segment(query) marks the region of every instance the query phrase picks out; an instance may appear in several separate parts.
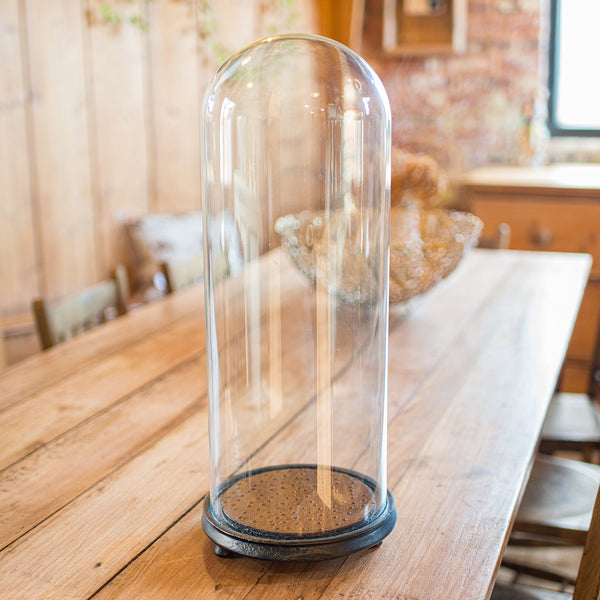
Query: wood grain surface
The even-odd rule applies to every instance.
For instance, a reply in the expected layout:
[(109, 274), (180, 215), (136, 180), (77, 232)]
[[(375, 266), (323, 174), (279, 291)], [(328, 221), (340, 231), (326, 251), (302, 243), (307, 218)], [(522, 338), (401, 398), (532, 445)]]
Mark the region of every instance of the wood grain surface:
[[(388, 485), (394, 496), (399, 519), (394, 530), (379, 548), (324, 562), (279, 564), (242, 558), (230, 560), (218, 559), (200, 526), (202, 500), (209, 486), (203, 286), (177, 292), (0, 373), (0, 599), (100, 598), (175, 599), (242, 598), (448, 600), (485, 599), (489, 594), (534, 454), (541, 426), (568, 342), (590, 266), (589, 256), (571, 254), (476, 250), (468, 256), (453, 275), (406, 309), (390, 308), (388, 438)], [(273, 420), (273, 429), (256, 437), (257, 450), (264, 458), (292, 456), (298, 459), (312, 450), (298, 440), (315, 425), (308, 409)], [(280, 302), (299, 302), (308, 284), (292, 267), (282, 270)], [(283, 384), (295, 407), (305, 402), (313, 384), (296, 379)], [(282, 342), (281, 365), (292, 364), (301, 346)], [(344, 385), (354, 350), (348, 349), (345, 365), (340, 364), (335, 385)], [(268, 269), (270, 261), (288, 260), (273, 252), (260, 267)], [(360, 452), (349, 446), (346, 450), (360, 466)], [(238, 294), (240, 282), (234, 279), (226, 283)], [(274, 360), (265, 342), (264, 360)], [(282, 318), (297, 319), (292, 307)], [(232, 333), (243, 325), (233, 320)]]
[(35, 182), (31, 178), (33, 163), (29, 151), (31, 140), (27, 135), (31, 133), (30, 124), (30, 107), (27, 102), (28, 90), (27, 72), (29, 67), (28, 55), (23, 53), (21, 24), (22, 4), (17, 0), (8, 0), (0, 5), (0, 21), (3, 25), (0, 31), (0, 46), (3, 58), (0, 73), (0, 148), (0, 252), (2, 256), (0, 267), (0, 278), (2, 285), (0, 308), (17, 306), (35, 290), (39, 282), (36, 271), (39, 248), (34, 219), (35, 207)]

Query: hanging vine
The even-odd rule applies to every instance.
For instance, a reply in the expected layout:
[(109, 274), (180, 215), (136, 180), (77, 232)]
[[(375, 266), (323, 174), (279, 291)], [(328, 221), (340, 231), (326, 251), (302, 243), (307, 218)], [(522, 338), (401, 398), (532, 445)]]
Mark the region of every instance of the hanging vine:
[[(217, 0), (169, 0), (170, 2), (187, 5), (189, 9), (190, 26), (194, 29), (201, 43), (199, 45), (200, 51), (209, 51), (205, 56), (206, 62), (215, 62), (219, 65), (230, 56), (238, 48), (233, 48), (224, 43), (220, 34), (219, 24), (215, 8)], [(112, 27), (116, 30), (122, 26), (127, 25), (135, 27), (144, 32), (148, 31), (150, 27), (150, 22), (148, 18), (148, 10), (139, 11), (133, 14), (125, 6), (131, 6), (136, 0), (116, 0), (112, 2), (101, 1), (94, 9), (88, 9), (87, 17), (89, 25), (103, 25)], [(275, 34), (279, 32), (292, 30), (297, 23), (300, 16), (296, 7), (296, 0), (256, 0), (256, 6), (259, 25), (257, 35), (262, 36)], [(143, 0), (144, 4), (149, 5), (156, 0)]]

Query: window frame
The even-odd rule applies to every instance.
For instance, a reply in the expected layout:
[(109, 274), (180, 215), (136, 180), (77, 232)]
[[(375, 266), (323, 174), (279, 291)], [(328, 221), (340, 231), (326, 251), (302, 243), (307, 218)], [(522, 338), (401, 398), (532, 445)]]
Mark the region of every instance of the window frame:
[(550, 22), (548, 90), (548, 111), (547, 126), (551, 136), (562, 137), (600, 137), (600, 128), (587, 128), (583, 129), (563, 126), (558, 123), (556, 119), (556, 100), (558, 92), (558, 79), (557, 54), (560, 48), (560, 27), (558, 19), (560, 5), (563, 0), (550, 0)]

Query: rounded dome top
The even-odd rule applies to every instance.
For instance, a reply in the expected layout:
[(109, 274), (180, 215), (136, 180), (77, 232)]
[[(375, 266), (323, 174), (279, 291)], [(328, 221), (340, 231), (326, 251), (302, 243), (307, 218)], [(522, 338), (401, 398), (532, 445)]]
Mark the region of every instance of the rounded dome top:
[(205, 98), (205, 111), (210, 114), (240, 110), (262, 117), (285, 116), (285, 111), (295, 112), (301, 108), (309, 115), (330, 118), (342, 117), (348, 111), (358, 112), (370, 117), (390, 119), (389, 102), (384, 88), (379, 78), (367, 62), (352, 50), (340, 43), (321, 36), (305, 34), (287, 34), (268, 37), (257, 41), (239, 51), (223, 64), (217, 72), (207, 91)]

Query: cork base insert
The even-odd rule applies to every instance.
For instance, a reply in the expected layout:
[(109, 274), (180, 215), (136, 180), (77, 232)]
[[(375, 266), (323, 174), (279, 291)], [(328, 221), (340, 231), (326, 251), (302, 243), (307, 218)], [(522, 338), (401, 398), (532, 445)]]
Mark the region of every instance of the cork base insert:
[(295, 536), (299, 537), (321, 535), (328, 532), (344, 529), (363, 523), (375, 514), (377, 507), (374, 490), (360, 478), (349, 473), (309, 466), (283, 466), (275, 469), (250, 473), (234, 482), (221, 493), (219, 498), (226, 518), (234, 528), (250, 528), (260, 534)]

